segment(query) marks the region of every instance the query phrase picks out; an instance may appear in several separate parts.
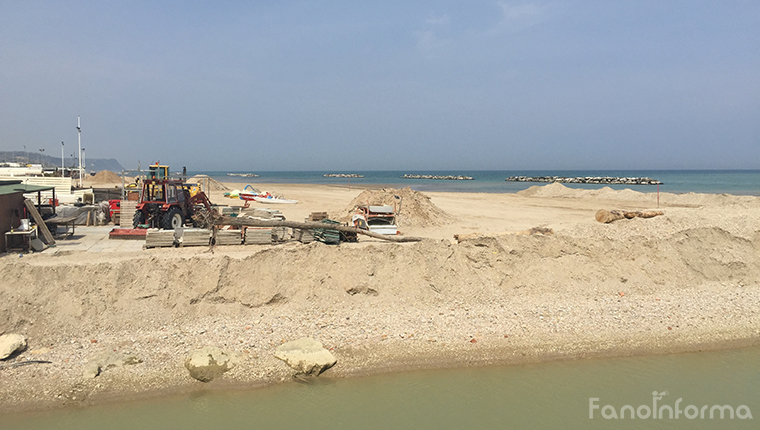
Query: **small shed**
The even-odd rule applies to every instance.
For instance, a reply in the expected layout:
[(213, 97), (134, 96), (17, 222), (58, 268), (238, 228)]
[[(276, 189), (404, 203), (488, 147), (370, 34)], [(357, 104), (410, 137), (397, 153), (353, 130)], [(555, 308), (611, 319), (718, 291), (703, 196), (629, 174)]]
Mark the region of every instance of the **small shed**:
[[(22, 184), (20, 180), (0, 180), (0, 238), (4, 237), (6, 232), (19, 227), (21, 223), (21, 219), (25, 217), (24, 193), (38, 193), (37, 203), (38, 209), (41, 205), (40, 191), (54, 190), (54, 186), (44, 186), (28, 185)], [(5, 241), (1, 239), (0, 240), (0, 252), (5, 252)]]

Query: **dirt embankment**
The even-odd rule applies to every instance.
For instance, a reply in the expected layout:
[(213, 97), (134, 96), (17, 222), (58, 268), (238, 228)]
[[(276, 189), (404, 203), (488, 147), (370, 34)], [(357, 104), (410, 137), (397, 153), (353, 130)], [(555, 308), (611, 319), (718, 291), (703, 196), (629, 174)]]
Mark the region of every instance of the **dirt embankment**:
[[(521, 205), (535, 212), (537, 202), (548, 208), (531, 214), (533, 220), (563, 210), (581, 221), (554, 229), (553, 235), (483, 234), (455, 243), (450, 239), (429, 239), (419, 243), (399, 244), (371, 241), (335, 246), (293, 243), (261, 247), (247, 246), (147, 250), (128, 254), (78, 252), (0, 257), (0, 332), (21, 332), (29, 338), (29, 348), (19, 359), (52, 361), (48, 364), (3, 370), (0, 403), (10, 408), (31, 401), (47, 404), (84, 404), (113, 392), (138, 394), (165, 389), (193, 389), (201, 384), (189, 378), (182, 364), (189, 350), (211, 344), (241, 352), (246, 359), (222, 378), (228, 382), (265, 383), (289, 379), (289, 371), (271, 355), (276, 345), (303, 336), (314, 337), (333, 350), (339, 361), (327, 376), (343, 376), (404, 367), (484, 364), (654, 352), (689, 351), (734, 342), (755, 343), (760, 337), (760, 215), (755, 200), (736, 198), (727, 205), (710, 203), (696, 208), (671, 206), (662, 217), (598, 224), (593, 219), (593, 210), (580, 217), (576, 208), (596, 207), (599, 202), (559, 197), (561, 205), (542, 197), (522, 197), (483, 202), (483, 212), (503, 213), (491, 205)], [(142, 357), (143, 364), (105, 371), (95, 379), (85, 380), (81, 371), (92, 355), (113, 349)]]

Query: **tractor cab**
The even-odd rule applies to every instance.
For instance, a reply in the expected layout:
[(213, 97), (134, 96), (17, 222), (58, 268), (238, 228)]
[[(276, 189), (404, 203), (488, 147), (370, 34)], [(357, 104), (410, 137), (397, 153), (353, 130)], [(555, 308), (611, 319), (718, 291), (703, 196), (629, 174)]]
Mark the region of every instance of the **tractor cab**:
[(149, 166), (147, 177), (149, 179), (158, 180), (169, 179), (169, 165), (160, 165), (157, 163)]

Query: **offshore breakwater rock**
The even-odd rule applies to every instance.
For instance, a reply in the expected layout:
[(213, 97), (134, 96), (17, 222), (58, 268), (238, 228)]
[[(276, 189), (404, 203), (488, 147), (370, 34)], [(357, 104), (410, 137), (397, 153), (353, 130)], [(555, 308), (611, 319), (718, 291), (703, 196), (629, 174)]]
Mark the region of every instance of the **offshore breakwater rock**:
[(0, 335), (0, 360), (7, 358), (15, 352), (23, 350), (26, 348), (27, 344), (26, 338), (23, 335), (10, 333), (6, 334)]
[(530, 176), (513, 176), (505, 179), (505, 181), (514, 182), (537, 182), (548, 183), (553, 182), (566, 183), (589, 184), (627, 185), (663, 185), (661, 181), (645, 177), (570, 177), (548, 176), (528, 177)]
[(317, 376), (323, 372), (336, 364), (337, 360), (330, 351), (324, 348), (321, 343), (311, 338), (303, 338), (285, 343), (276, 348), (275, 357), (283, 361), (296, 371), (296, 376)]
[(359, 174), (354, 174), (334, 173), (327, 173), (329, 174), (324, 174), (323, 177), (329, 177), (348, 178), (364, 178), (364, 176)]
[(185, 367), (189, 372), (191, 377), (202, 382), (209, 382), (235, 367), (239, 360), (239, 354), (232, 352), (228, 352), (216, 347), (206, 346), (194, 352), (185, 360)]
[(459, 175), (426, 175), (410, 174), (406, 174), (400, 177), (403, 179), (423, 179), (446, 180), (473, 180), (474, 178), (469, 176)]

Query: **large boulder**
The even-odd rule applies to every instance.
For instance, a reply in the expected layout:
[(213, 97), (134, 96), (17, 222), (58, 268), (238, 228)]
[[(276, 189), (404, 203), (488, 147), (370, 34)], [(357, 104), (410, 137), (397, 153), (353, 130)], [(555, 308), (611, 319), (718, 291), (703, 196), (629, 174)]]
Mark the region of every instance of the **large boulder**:
[(191, 353), (185, 362), (185, 366), (189, 372), (191, 377), (202, 382), (209, 382), (222, 374), (235, 367), (239, 359), (238, 354), (225, 351), (217, 347), (213, 347), (207, 346)]
[(289, 366), (296, 371), (296, 375), (317, 376), (323, 372), (336, 364), (337, 360), (332, 353), (323, 347), (321, 343), (311, 338), (303, 338), (285, 343), (276, 348), (275, 357), (283, 361)]
[(106, 351), (89, 359), (88, 363), (85, 368), (83, 375), (86, 378), (95, 378), (103, 371), (109, 368), (118, 367), (126, 365), (134, 365), (142, 362), (142, 360), (133, 355), (115, 352)]
[(0, 360), (8, 357), (14, 353), (14, 352), (24, 350), (27, 345), (26, 339), (23, 335), (10, 333), (6, 334), (0, 335)]

